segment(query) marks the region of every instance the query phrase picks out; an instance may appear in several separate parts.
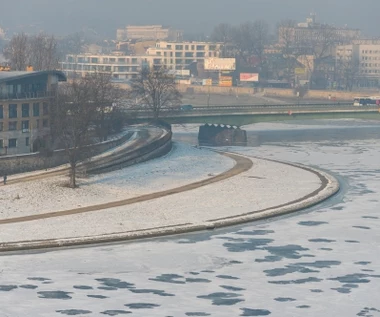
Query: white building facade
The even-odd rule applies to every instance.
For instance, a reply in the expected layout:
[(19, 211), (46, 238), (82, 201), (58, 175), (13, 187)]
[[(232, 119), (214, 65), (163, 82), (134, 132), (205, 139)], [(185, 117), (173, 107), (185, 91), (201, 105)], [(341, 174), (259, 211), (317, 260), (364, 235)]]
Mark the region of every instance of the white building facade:
[(204, 62), (205, 58), (216, 57), (220, 57), (222, 45), (221, 43), (200, 42), (180, 42), (160, 41), (156, 43), (155, 47), (148, 48), (147, 55), (151, 56), (153, 65), (157, 66), (161, 65), (169, 69), (178, 70), (186, 69), (191, 64), (195, 62)]
[(71, 54), (66, 56), (65, 61), (60, 63), (61, 69), (66, 75), (69, 78), (83, 77), (89, 74), (97, 72), (111, 74), (114, 81), (119, 81), (121, 82), (130, 80), (137, 77), (143, 65), (145, 64), (149, 65), (149, 57), (145, 56), (135, 56), (116, 54), (109, 55), (93, 54), (83, 54), (73, 55)]
[(347, 45), (337, 46), (336, 51), (336, 57), (337, 65), (338, 63), (351, 61), (351, 66), (355, 67), (357, 82), (358, 86), (363, 87), (376, 88), (380, 87), (380, 41), (374, 40), (370, 41), (357, 42), (351, 45)]

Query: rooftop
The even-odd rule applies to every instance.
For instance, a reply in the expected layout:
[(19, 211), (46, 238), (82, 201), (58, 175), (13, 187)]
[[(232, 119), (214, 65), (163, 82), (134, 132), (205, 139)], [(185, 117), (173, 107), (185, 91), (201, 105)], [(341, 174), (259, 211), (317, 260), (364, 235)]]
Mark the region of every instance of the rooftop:
[(66, 77), (63, 72), (54, 70), (50, 70), (48, 71), (9, 71), (0, 72), (0, 84), (4, 82), (12, 81), (40, 75), (57, 75), (59, 81), (66, 81)]

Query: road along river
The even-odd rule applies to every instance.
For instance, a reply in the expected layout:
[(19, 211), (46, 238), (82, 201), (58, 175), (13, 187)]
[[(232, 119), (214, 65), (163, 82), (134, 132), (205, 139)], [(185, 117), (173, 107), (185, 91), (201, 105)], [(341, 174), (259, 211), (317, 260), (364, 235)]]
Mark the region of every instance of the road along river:
[[(132, 316), (311, 316), (379, 316), (380, 270), (379, 258), (380, 220), (379, 204), (380, 184), (380, 129), (377, 122), (345, 121), (313, 121), (294, 124), (264, 124), (248, 127), (249, 147), (226, 149), (249, 156), (257, 156), (314, 166), (332, 173), (341, 182), (341, 191), (330, 200), (306, 210), (274, 219), (211, 231), (131, 243), (115, 244), (37, 253), (2, 254), (0, 258), (0, 316), (114, 316), (128, 314)], [(189, 126), (174, 128), (175, 138), (194, 142), (196, 128)]]

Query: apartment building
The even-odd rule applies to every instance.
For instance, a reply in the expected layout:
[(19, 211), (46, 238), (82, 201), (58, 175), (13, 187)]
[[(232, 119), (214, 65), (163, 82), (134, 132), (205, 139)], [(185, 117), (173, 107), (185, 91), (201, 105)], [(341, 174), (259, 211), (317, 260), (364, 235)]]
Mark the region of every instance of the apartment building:
[(187, 68), (191, 64), (195, 62), (204, 62), (205, 58), (214, 57), (220, 57), (222, 45), (221, 43), (201, 42), (180, 42), (158, 41), (155, 46), (147, 49), (147, 55), (152, 57), (151, 61), (154, 66), (161, 65), (169, 69), (180, 70)]
[(352, 61), (349, 65), (355, 72), (355, 78), (358, 86), (363, 87), (380, 87), (380, 43), (378, 40), (368, 41), (363, 40), (354, 44), (338, 46), (336, 48), (336, 59), (337, 65), (346, 61)]
[(24, 71), (2, 71), (0, 74), (0, 155), (6, 155), (28, 153), (36, 150), (36, 140), (43, 139), (47, 134), (49, 130), (49, 101), (55, 92), (60, 81), (66, 81), (66, 77), (62, 72), (56, 71), (22, 72)]
[(68, 78), (83, 77), (89, 74), (97, 72), (110, 73), (114, 81), (127, 81), (131, 79), (136, 78), (140, 71), (142, 65), (149, 64), (150, 58), (145, 56), (137, 56), (123, 55), (121, 52), (109, 55), (95, 54), (84, 54), (72, 55), (74, 54), (67, 55), (64, 62), (60, 62), (61, 70), (66, 74)]
[(164, 27), (161, 25), (145, 25), (141, 26), (135, 25), (129, 25), (122, 29), (117, 29), (117, 33), (116, 35), (117, 41), (136, 40), (173, 40), (177, 41), (182, 40), (183, 32), (179, 30), (176, 30), (170, 27)]
[(298, 46), (303, 44), (307, 45), (312, 42), (316, 42), (321, 41), (325, 42), (325, 37), (329, 41), (341, 44), (349, 43), (360, 38), (361, 32), (359, 29), (353, 29), (346, 27), (337, 27), (326, 24), (316, 23), (316, 14), (311, 14), (309, 18), (306, 19), (306, 22), (299, 23), (294, 26), (280, 26), (278, 30), (278, 40), (279, 44), (294, 43), (298, 45)]

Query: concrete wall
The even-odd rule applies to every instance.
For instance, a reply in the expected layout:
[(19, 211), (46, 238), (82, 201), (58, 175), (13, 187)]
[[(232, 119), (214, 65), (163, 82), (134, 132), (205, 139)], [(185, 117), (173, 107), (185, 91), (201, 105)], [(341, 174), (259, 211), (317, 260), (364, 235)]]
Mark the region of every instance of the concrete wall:
[[(232, 95), (236, 95), (247, 94), (251, 95), (255, 93), (255, 89), (254, 88), (244, 87), (230, 87), (208, 86), (188, 85), (184, 85), (178, 84), (180, 85), (176, 85), (181, 93), (194, 94), (213, 94)], [(257, 93), (257, 88), (256, 91)]]
[[(309, 90), (301, 100), (304, 99), (323, 99), (327, 100), (335, 98), (336, 101), (353, 101), (354, 97), (362, 95), (370, 94), (372, 93), (355, 92), (341, 91), (319, 90)], [(264, 88), (264, 95), (269, 97), (288, 98), (295, 98), (296, 95), (293, 89), (286, 89), (268, 88)]]
[[(39, 153), (35, 153), (19, 155), (15, 155), (0, 157), (0, 174), (8, 173), (8, 175), (55, 167), (64, 164), (68, 162), (64, 150), (58, 150), (53, 152), (53, 156), (47, 157)], [(87, 152), (87, 157), (94, 156), (120, 145), (130, 138), (133, 133), (129, 132), (128, 133), (117, 139), (107, 141), (103, 142), (90, 146)]]

